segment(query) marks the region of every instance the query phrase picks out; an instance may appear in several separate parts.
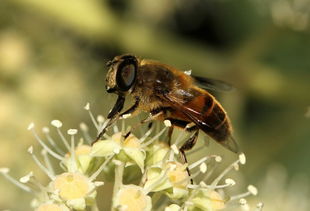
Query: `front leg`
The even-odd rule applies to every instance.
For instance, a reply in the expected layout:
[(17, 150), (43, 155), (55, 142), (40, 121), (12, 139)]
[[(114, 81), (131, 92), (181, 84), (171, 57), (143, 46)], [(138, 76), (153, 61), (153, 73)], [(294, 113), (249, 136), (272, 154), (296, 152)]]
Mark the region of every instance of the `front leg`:
[(123, 117), (125, 115), (129, 115), (135, 112), (139, 106), (140, 100), (139, 96), (138, 98), (137, 96), (135, 99), (135, 104), (128, 109), (122, 113), (121, 112), (120, 117)]
[(125, 100), (125, 97), (121, 95), (119, 95), (115, 104), (111, 111), (109, 113), (107, 118), (108, 118), (106, 125), (103, 127), (101, 131), (96, 138), (96, 140), (92, 142), (92, 145), (98, 141), (103, 135), (106, 131), (108, 127), (112, 125), (118, 118), (119, 120), (119, 113), (123, 108)]

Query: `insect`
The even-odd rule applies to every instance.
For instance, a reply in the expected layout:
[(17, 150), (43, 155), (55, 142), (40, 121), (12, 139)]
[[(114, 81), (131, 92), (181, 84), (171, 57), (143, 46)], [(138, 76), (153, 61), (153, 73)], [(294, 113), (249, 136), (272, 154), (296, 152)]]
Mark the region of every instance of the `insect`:
[[(238, 148), (236, 143), (232, 137), (232, 129), (230, 121), (225, 111), (218, 101), (207, 90), (229, 90), (231, 86), (222, 81), (194, 76), (185, 73), (175, 68), (162, 63), (150, 60), (137, 58), (136, 56), (126, 54), (126, 55), (117, 56), (111, 61), (107, 63), (109, 70), (106, 77), (106, 88), (108, 93), (116, 93), (118, 96), (116, 103), (108, 115), (109, 122), (100, 134), (98, 135), (97, 140), (104, 134), (106, 128), (114, 122), (118, 118), (129, 114), (133, 115), (142, 111), (150, 113), (149, 120), (169, 120), (173, 126), (169, 132), (171, 137), (173, 127), (180, 127), (192, 132), (192, 136), (181, 146), (180, 151), (186, 163), (185, 151), (190, 150), (195, 144), (197, 140), (199, 130), (201, 130), (217, 142), (233, 152), (238, 152)], [(121, 113), (127, 96), (132, 96), (136, 102), (127, 110)]]

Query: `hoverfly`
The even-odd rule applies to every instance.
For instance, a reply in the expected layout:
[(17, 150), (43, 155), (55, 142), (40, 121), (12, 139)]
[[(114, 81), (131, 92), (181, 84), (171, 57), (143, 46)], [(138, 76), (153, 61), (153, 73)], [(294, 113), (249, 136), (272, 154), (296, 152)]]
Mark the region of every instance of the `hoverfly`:
[[(195, 144), (197, 140), (199, 130), (201, 130), (213, 139), (228, 149), (234, 152), (238, 152), (238, 148), (236, 143), (232, 137), (232, 129), (230, 121), (225, 111), (218, 101), (207, 90), (229, 90), (231, 86), (222, 81), (189, 75), (175, 68), (162, 63), (146, 59), (140, 59), (135, 56), (126, 54), (126, 55), (117, 56), (111, 61), (107, 63), (109, 70), (106, 77), (106, 89), (108, 93), (116, 93), (118, 98), (114, 106), (108, 115), (109, 122), (103, 130), (98, 136), (96, 142), (105, 133), (105, 129), (117, 119), (125, 115), (139, 113), (140, 111), (149, 112), (151, 116), (150, 120), (169, 120), (173, 126), (184, 128), (188, 131), (192, 131), (193, 135), (181, 146), (180, 151), (183, 157), (186, 162), (185, 151), (190, 150)], [(134, 105), (127, 110), (121, 113), (123, 108), (126, 96), (132, 96), (135, 101)], [(171, 136), (172, 131), (168, 132)]]

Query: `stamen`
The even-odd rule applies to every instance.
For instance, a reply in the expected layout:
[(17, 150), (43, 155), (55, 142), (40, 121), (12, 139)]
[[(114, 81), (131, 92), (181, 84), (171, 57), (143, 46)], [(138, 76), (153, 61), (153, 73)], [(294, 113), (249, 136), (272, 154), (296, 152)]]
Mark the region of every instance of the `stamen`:
[(193, 180), (194, 179), (201, 174), (201, 171), (198, 171), (192, 174), (187, 178), (186, 178), (181, 181), (180, 180), (180, 184), (181, 184), (186, 181), (189, 180)]
[(111, 120), (109, 119), (105, 121), (102, 125), (102, 126), (97, 128), (98, 135), (105, 127), (106, 129), (106, 127), (109, 123)]
[(91, 136), (89, 134), (88, 130), (88, 126), (83, 122), (80, 123), (80, 128), (85, 139), (88, 143), (89, 144), (91, 144), (92, 140)]
[(29, 187), (21, 183), (12, 177), (7, 173), (9, 173), (9, 169), (7, 168), (0, 168), (0, 172), (5, 178), (18, 187), (27, 192), (33, 192)]
[(66, 132), (71, 136), (71, 144), (70, 151), (71, 157), (71, 161), (73, 165), (73, 167), (72, 165), (73, 169), (71, 169), (74, 173), (77, 169), (76, 157), (75, 150), (75, 141), (74, 136), (77, 132), (77, 130), (75, 129), (70, 129)]
[(34, 127), (27, 127), (30, 128), (29, 131), (30, 129), (33, 134), (35, 138), (44, 149), (51, 155), (55, 158), (59, 160), (62, 160), (63, 159), (62, 156), (56, 153), (47, 146), (41, 139), (37, 134), (33, 128)]
[(55, 142), (49, 134), (49, 132), (50, 132), (48, 127), (43, 127), (42, 130), (43, 133), (45, 134), (46, 138), (48, 141), (54, 148), (59, 154), (63, 155), (64, 153), (56, 144)]
[(99, 187), (104, 185), (104, 182), (102, 181), (95, 181), (94, 184), (96, 187)]
[(96, 179), (96, 178), (102, 171), (110, 161), (112, 159), (113, 155), (112, 155), (108, 157), (104, 162), (97, 170), (98, 171), (96, 171), (89, 177), (90, 181), (92, 181)]
[(141, 147), (144, 148), (148, 146), (150, 144), (156, 140), (165, 132), (166, 128), (163, 129), (152, 138), (150, 140), (143, 144), (142, 145)]
[(221, 162), (222, 161), (222, 157), (220, 156), (215, 156), (215, 161), (217, 162)]
[(231, 186), (235, 185), (236, 183), (233, 179), (229, 178), (227, 178), (226, 180), (225, 178), (225, 183)]
[(139, 139), (140, 143), (144, 142), (147, 137), (152, 133), (153, 129), (153, 127), (149, 129), (142, 137), (142, 138)]
[(192, 189), (196, 189), (196, 191), (199, 187), (200, 189), (200, 186), (195, 184), (189, 184), (188, 183), (187, 188)]
[[(214, 162), (216, 163), (209, 163), (209, 171), (207, 171), (205, 175), (204, 175), (202, 179), (203, 181), (207, 181), (212, 175), (218, 167), (219, 162)], [(210, 167), (211, 165), (211, 169)]]
[(174, 145), (170, 145), (172, 146), (170, 147), (174, 153), (174, 154), (178, 155), (179, 154), (179, 150), (175, 144), (172, 144)]
[(189, 169), (190, 170), (198, 166), (202, 163), (203, 163), (209, 159), (213, 157), (215, 158), (218, 156), (214, 155), (210, 155), (206, 156), (195, 162), (188, 166), (190, 167), (188, 167)]
[(250, 208), (246, 200), (247, 199), (241, 198), (239, 201), (241, 208), (241, 209), (245, 211), (249, 211), (250, 209)]
[(166, 127), (171, 127), (172, 125), (170, 120), (164, 120), (164, 123)]
[(32, 176), (33, 178), (33, 173), (31, 170), (31, 172), (24, 176), (19, 179), (20, 182), (26, 184), (24, 183), (28, 183), (30, 180)]
[(232, 164), (227, 167), (215, 180), (211, 183), (211, 186), (216, 186), (221, 179), (234, 167), (234, 165), (238, 163), (240, 161), (238, 160), (236, 161)]
[(246, 162), (246, 157), (244, 153), (241, 153), (239, 156), (240, 164), (244, 165)]
[(222, 184), (224, 185), (219, 185), (213, 186), (207, 185), (207, 187), (214, 190), (217, 189), (222, 189), (228, 187), (232, 186), (230, 185), (232, 184)]
[(233, 163), (233, 167), (237, 172), (239, 169), (239, 165), (240, 164), (236, 163), (234, 165)]
[(58, 120), (52, 120), (51, 123), (54, 127), (59, 128), (63, 127), (62, 126), (62, 122)]
[(100, 127), (97, 122), (95, 118), (94, 117), (94, 116), (91, 111), (90, 109), (90, 105), (91, 104), (87, 103), (84, 108), (86, 110), (87, 110), (90, 116), (91, 120), (95, 127), (96, 127), (97, 131), (99, 131)]
[[(166, 154), (169, 154), (168, 163), (170, 161), (174, 161), (174, 156), (175, 154), (173, 150), (170, 150), (169, 153)], [(164, 161), (163, 159), (162, 164)]]
[(165, 183), (165, 179), (167, 176), (169, 170), (170, 172), (171, 168), (167, 168), (166, 170), (161, 172), (161, 173), (158, 177), (158, 178), (152, 185), (147, 188), (145, 188), (146, 194), (147, 194), (156, 187), (161, 185), (164, 181)]
[(225, 183), (227, 184), (212, 186), (213, 185), (209, 185), (205, 184), (202, 180), (199, 184), (200, 186), (204, 188), (208, 188), (213, 190), (218, 189), (222, 189), (233, 185), (233, 183), (231, 182), (233, 181), (234, 183), (234, 181), (231, 179), (228, 180), (232, 180), (232, 181), (226, 181), (225, 179)]
[(207, 167), (206, 163), (203, 163), (199, 166), (200, 170), (201, 173), (206, 173), (207, 169)]
[(33, 152), (33, 148), (31, 145), (28, 149), (28, 151), (31, 155), (36, 164), (40, 167), (38, 168), (41, 168), (42, 171), (45, 172), (48, 177), (52, 180), (56, 179), (55, 178), (55, 176), (51, 173), (53, 172), (49, 172), (49, 171), (38, 159), (34, 154)]
[[(34, 186), (33, 187), (32, 189), (34, 193), (35, 191), (38, 195), (42, 195), (42, 193), (46, 195), (46, 199), (47, 197), (48, 199), (47, 192), (49, 192), (49, 189), (41, 184), (38, 180), (37, 181), (34, 175), (30, 177), (28, 182), (26, 183), (30, 186)], [(38, 194), (38, 192), (34, 190), (34, 188), (38, 188), (40, 190)]]
[(4, 174), (8, 174), (10, 170), (9, 168), (3, 167), (1, 168), (0, 169), (0, 173)]
[(55, 120), (51, 121), (51, 124), (55, 127), (56, 127), (58, 133), (60, 137), (68, 151), (70, 151), (70, 147), (67, 140), (66, 139), (62, 133), (60, 129), (60, 128), (62, 125), (62, 123), (58, 120)]
[(87, 103), (84, 107), (85, 110), (89, 111), (90, 109), (90, 103), (88, 101)]
[(258, 191), (256, 187), (252, 185), (249, 185), (247, 188), (250, 193), (255, 196), (258, 194)]
[(179, 134), (175, 142), (175, 145), (178, 145), (181, 140), (183, 139), (185, 131), (187, 130), (185, 129), (183, 129)]
[(229, 201), (233, 201), (238, 200), (242, 198), (244, 198), (252, 194), (249, 192), (244, 192), (246, 193), (242, 193), (231, 197)]
[(53, 175), (55, 175), (55, 173), (49, 158), (47, 154), (47, 152), (44, 148), (41, 152), (41, 153), (43, 156), (45, 164), (50, 172), (52, 172)]
[(105, 118), (101, 115), (97, 115), (97, 120), (99, 124), (100, 125), (101, 125), (105, 122)]
[(262, 211), (264, 206), (265, 205), (261, 202), (259, 202), (256, 206), (256, 211)]
[(32, 122), (28, 125), (27, 130), (32, 130), (34, 127), (34, 123)]
[(116, 124), (113, 126), (113, 131), (114, 133), (118, 133), (119, 131), (119, 130)]
[(70, 129), (67, 131), (68, 135), (69, 135), (73, 136), (77, 134), (78, 130), (76, 129)]

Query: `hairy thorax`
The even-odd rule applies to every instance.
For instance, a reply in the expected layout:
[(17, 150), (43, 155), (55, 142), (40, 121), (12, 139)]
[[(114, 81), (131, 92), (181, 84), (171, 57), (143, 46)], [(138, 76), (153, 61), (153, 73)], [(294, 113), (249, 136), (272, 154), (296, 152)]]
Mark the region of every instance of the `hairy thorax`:
[(156, 109), (160, 107), (165, 107), (169, 105), (162, 99), (164, 95), (173, 91), (176, 85), (177, 81), (174, 75), (167, 69), (161, 66), (154, 65), (149, 65), (145, 64), (139, 68), (139, 71), (137, 77), (137, 81), (131, 95), (134, 97), (140, 98), (139, 108), (144, 111), (149, 112)]

